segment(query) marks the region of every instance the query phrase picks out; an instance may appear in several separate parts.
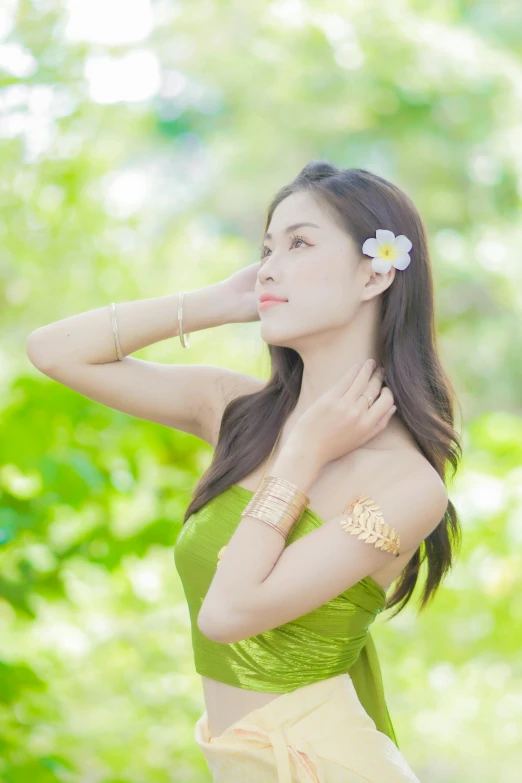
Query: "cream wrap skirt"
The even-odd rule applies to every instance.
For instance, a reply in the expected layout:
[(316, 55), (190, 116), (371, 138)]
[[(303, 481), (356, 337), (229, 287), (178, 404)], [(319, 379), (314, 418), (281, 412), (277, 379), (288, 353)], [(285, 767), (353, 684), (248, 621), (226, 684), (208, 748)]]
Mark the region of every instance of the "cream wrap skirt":
[(206, 710), (199, 718), (195, 727), (195, 740), (202, 751), (215, 783), (420, 783), (395, 743), (387, 735), (376, 729), (376, 725), (361, 705), (350, 675), (344, 673), (276, 696), (273, 700), (234, 723), (223, 734), (214, 737), (210, 736)]

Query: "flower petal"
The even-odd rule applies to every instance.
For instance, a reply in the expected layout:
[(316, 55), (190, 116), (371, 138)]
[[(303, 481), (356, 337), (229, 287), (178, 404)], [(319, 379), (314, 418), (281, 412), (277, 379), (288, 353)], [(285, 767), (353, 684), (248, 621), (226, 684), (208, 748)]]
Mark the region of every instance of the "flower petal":
[(378, 244), (382, 244), (390, 242), (391, 244), (395, 239), (395, 235), (391, 230), (378, 229), (376, 232), (376, 237)]
[(401, 251), (407, 254), (412, 247), (412, 243), (408, 237), (404, 235), (398, 235), (394, 241), (394, 245), (396, 249)]
[(385, 274), (391, 269), (392, 264), (387, 260), (379, 256), (372, 259), (372, 267), (374, 271), (378, 273)]
[(364, 244), (362, 246), (362, 252), (367, 255), (373, 256), (377, 255), (379, 249), (379, 245), (378, 240), (372, 237), (365, 240)]
[(402, 270), (406, 269), (409, 265), (411, 261), (411, 257), (407, 254), (403, 254), (397, 256), (392, 262), (393, 266), (398, 269)]

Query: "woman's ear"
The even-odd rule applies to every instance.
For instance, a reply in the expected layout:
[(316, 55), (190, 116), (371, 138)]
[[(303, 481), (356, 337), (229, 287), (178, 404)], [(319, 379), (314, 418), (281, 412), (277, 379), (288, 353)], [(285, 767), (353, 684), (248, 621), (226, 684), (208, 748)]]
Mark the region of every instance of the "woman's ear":
[(369, 300), (383, 293), (390, 287), (394, 280), (396, 271), (395, 267), (393, 267), (385, 274), (375, 272), (372, 267), (372, 259), (368, 259), (366, 270), (367, 277), (364, 286), (363, 301)]

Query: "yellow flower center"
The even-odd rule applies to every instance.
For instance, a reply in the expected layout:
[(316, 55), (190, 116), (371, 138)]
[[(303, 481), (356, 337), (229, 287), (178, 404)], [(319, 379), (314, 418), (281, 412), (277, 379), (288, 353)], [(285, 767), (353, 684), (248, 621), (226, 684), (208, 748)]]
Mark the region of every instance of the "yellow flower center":
[(396, 249), (393, 245), (388, 243), (389, 244), (384, 244), (380, 246), (379, 251), (379, 255), (387, 260), (391, 260), (397, 257), (398, 254)]

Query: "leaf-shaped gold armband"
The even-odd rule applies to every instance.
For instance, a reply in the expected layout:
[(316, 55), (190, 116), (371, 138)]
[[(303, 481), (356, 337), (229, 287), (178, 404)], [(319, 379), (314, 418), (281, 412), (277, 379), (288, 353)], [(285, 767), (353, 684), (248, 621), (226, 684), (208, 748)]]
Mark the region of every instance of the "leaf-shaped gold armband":
[(375, 547), (391, 553), (394, 557), (399, 557), (400, 538), (393, 528), (389, 531), (389, 526), (384, 521), (380, 507), (369, 496), (357, 496), (342, 513), (350, 515), (348, 519), (342, 518), (339, 523), (343, 529), (369, 544), (374, 543)]

